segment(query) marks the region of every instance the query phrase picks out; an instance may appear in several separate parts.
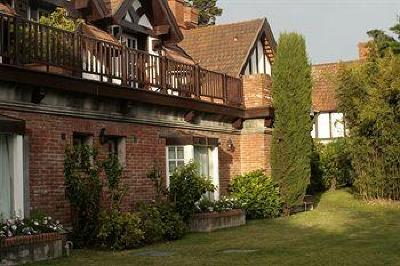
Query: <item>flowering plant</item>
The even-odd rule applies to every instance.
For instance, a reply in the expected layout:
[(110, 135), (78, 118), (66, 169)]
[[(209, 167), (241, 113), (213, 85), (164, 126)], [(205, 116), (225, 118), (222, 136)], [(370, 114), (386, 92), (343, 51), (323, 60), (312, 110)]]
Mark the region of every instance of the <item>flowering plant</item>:
[(240, 209), (243, 207), (242, 206), (239, 201), (238, 201), (234, 198), (226, 197), (222, 197), (220, 200), (216, 201), (211, 201), (210, 199), (206, 198), (201, 199), (201, 200), (196, 203), (196, 212), (200, 213), (213, 212), (222, 212), (231, 210), (236, 209)]
[(51, 217), (44, 217), (37, 219), (23, 219), (17, 216), (13, 219), (4, 219), (0, 220), (0, 239), (9, 238), (17, 236), (37, 235), (43, 233), (52, 233), (56, 232), (63, 233), (64, 229), (57, 219), (54, 223)]

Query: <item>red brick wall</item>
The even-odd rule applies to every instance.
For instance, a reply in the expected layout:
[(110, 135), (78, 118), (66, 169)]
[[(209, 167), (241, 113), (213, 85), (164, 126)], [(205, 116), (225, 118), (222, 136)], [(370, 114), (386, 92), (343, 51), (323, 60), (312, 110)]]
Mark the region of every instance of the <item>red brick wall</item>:
[[(128, 192), (123, 203), (124, 209), (132, 209), (137, 202), (151, 200), (155, 197), (152, 183), (145, 175), (153, 168), (154, 162), (158, 165), (165, 176), (165, 139), (160, 138), (160, 133), (166, 129), (161, 127), (129, 123), (113, 122), (76, 118), (53, 115), (6, 111), (0, 109), (0, 114), (6, 115), (26, 121), (27, 133), (29, 140), (29, 172), (30, 194), (30, 205), (33, 210), (40, 210), (67, 224), (70, 220), (70, 209), (65, 193), (63, 170), (64, 152), (65, 147), (72, 143), (73, 132), (89, 133), (94, 135), (94, 146), (98, 148), (100, 158), (106, 158), (106, 147), (99, 144), (99, 133), (102, 128), (106, 128), (107, 134), (127, 137), (126, 146), (126, 167), (124, 173), (124, 184), (128, 186)], [(240, 172), (240, 136), (224, 133), (215, 133), (196, 131), (190, 131), (194, 134), (200, 134), (219, 138), (221, 145), (219, 150), (220, 178), (220, 190), (222, 194), (226, 193), (229, 184), (230, 178)], [(232, 139), (235, 147), (235, 152), (228, 152), (228, 139)], [(131, 136), (136, 136), (136, 143)]]
[(271, 133), (263, 133), (255, 133), (243, 134), (241, 137), (241, 167), (242, 173), (250, 172), (251, 171), (261, 169), (265, 170), (267, 174), (271, 174), (270, 157), (270, 148), (272, 137)]
[(244, 103), (246, 108), (256, 107), (271, 106), (271, 91), (272, 81), (270, 76), (265, 74), (257, 74), (253, 75), (243, 76), (243, 87)]

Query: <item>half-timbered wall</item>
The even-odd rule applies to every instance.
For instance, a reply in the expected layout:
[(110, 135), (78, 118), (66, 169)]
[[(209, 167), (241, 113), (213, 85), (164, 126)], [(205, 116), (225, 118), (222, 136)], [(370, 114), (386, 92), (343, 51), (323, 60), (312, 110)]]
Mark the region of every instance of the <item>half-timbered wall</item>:
[(246, 67), (244, 75), (263, 74), (267, 74), (271, 75), (271, 64), (267, 56), (263, 47), (263, 43), (260, 39), (255, 46), (255, 47), (250, 57)]

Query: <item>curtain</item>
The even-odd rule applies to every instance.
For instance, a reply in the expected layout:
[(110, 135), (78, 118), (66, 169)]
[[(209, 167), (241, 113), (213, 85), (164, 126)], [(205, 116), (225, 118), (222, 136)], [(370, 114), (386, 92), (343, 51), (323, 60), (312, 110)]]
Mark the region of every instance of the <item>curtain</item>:
[[(210, 178), (213, 182), (213, 165), (210, 151), (209, 147), (205, 146), (195, 146), (194, 151), (194, 161), (199, 164), (200, 169), (200, 173), (203, 177), (208, 178)], [(214, 193), (209, 192), (205, 196), (210, 200), (214, 201), (215, 197)]]
[(10, 166), (11, 168), (10, 138), (9, 136), (0, 134), (0, 212), (3, 218), (8, 218), (12, 215), (11, 196), (11, 175)]

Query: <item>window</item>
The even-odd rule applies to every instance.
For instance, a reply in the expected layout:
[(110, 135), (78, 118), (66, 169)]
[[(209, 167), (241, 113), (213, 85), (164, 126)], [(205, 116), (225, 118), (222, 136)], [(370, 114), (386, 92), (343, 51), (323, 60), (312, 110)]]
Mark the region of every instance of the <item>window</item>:
[(90, 134), (80, 133), (74, 133), (73, 136), (73, 144), (74, 146), (87, 145), (93, 145), (93, 136), (89, 135)]
[(185, 164), (184, 155), (184, 146), (172, 146), (168, 147), (168, 174), (169, 176), (174, 172), (176, 168), (183, 166)]
[(344, 137), (345, 135), (345, 127), (344, 118), (342, 113), (335, 113), (320, 113), (316, 115), (315, 122), (313, 126), (312, 137), (320, 139), (328, 139)]
[(131, 36), (125, 35), (123, 35), (122, 38), (122, 42), (125, 43), (126, 46), (131, 49), (137, 49), (138, 47), (138, 42), (137, 38)]
[(167, 182), (167, 186), (169, 186), (169, 178), (175, 169), (188, 163), (192, 161), (196, 162), (199, 166), (200, 173), (202, 176), (209, 177), (217, 188), (217, 191), (208, 195), (211, 200), (217, 200), (219, 197), (218, 186), (219, 188), (218, 151), (218, 147), (214, 146), (196, 145), (187, 145), (183, 146), (167, 146), (166, 150), (167, 154), (167, 171), (168, 175)]
[(109, 136), (106, 141), (107, 149), (109, 156), (110, 156), (114, 155), (118, 157), (120, 163), (125, 167), (126, 165), (126, 139), (125, 137), (113, 136)]
[(24, 167), (23, 162), (23, 135), (0, 134), (0, 212), (6, 219), (16, 215), (23, 216), (24, 214), (24, 188), (23, 171)]

